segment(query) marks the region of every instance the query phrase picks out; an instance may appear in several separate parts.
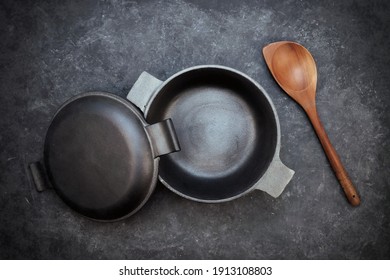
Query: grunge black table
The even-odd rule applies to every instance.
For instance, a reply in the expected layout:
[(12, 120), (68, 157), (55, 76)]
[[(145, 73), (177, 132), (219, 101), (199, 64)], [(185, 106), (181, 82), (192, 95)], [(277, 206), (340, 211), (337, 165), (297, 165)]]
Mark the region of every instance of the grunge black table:
[[(5, 259), (216, 259), (390, 259), (390, 253), (390, 142), (389, 138), (390, 38), (390, 8), (388, 1), (322, 1), (314, 4), (310, 1), (222, 1), (187, 1), (183, 0), (155, 1), (113, 1), (1, 1), (0, 10), (0, 258)], [(72, 212), (53, 191), (37, 193), (26, 176), (27, 163), (41, 158), (44, 137), (52, 116), (62, 103), (79, 93), (90, 91), (106, 91), (124, 97), (143, 70), (163, 80), (182, 69), (201, 64), (220, 64), (242, 71), (262, 85), (273, 100), (281, 122), (281, 160), (297, 172), (281, 196), (275, 199), (262, 192), (254, 192), (231, 202), (220, 204), (204, 204), (186, 200), (159, 184), (150, 201), (133, 217), (116, 223), (99, 223), (91, 221)], [(263, 45), (280, 40), (292, 40), (303, 44), (313, 55), (317, 63), (318, 73), (317, 101), (319, 114), (332, 141), (362, 198), (362, 205), (354, 209), (347, 202), (310, 124), (302, 109), (281, 90), (270, 75), (261, 53)]]

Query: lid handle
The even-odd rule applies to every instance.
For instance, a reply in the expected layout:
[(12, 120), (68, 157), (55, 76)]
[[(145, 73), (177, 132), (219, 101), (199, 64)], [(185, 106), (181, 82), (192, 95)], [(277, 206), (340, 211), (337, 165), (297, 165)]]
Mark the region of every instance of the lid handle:
[(166, 119), (166, 120), (147, 126), (146, 130), (151, 140), (153, 148), (154, 157), (157, 157), (174, 152), (180, 151), (180, 147), (179, 143), (174, 127), (173, 123), (171, 119)]
[(41, 192), (49, 188), (47, 183), (44, 171), (42, 166), (40, 162), (34, 162), (30, 164), (29, 165), (29, 169), (32, 179), (37, 191), (40, 192)]

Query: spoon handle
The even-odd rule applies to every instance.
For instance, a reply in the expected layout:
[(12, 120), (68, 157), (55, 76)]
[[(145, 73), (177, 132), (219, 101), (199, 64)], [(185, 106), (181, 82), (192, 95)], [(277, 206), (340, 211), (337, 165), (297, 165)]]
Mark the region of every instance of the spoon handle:
[(317, 113), (316, 107), (312, 107), (305, 110), (314, 128), (319, 139), (336, 176), (339, 181), (346, 196), (350, 204), (357, 207), (360, 203), (360, 198), (355, 187), (349, 177), (336, 151), (332, 145), (322, 124)]

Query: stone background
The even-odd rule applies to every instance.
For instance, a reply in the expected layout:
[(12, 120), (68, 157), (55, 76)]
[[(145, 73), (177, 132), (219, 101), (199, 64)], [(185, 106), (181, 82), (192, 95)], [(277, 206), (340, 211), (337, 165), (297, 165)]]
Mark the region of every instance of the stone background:
[[(389, 138), (390, 72), (390, 9), (388, 1), (279, 1), (271, 0), (209, 1), (205, 0), (131, 1), (118, 0), (98, 1), (6, 1), (0, 4), (0, 259), (282, 259), (390, 259), (390, 253), (390, 142)], [(147, 71), (162, 80), (185, 68), (201, 64), (219, 64), (235, 68), (249, 75), (261, 84), (272, 98), (280, 117), (282, 136), (281, 160), (297, 172), (282, 195), (277, 200), (262, 192), (254, 192), (237, 200), (221, 204), (201, 204), (181, 198), (159, 184), (150, 201), (136, 215), (117, 223), (97, 223), (84, 218), (70, 210), (52, 190), (37, 194), (26, 174), (27, 163), (41, 158), (44, 137), (52, 116), (60, 105), (72, 96), (87, 91), (106, 91), (124, 97), (143, 70)], [(317, 108), (328, 134), (362, 197), (362, 205), (354, 209), (348, 204), (303, 110), (282, 92), (269, 73), (261, 53), (263, 45), (280, 40), (294, 40), (306, 46), (314, 56), (318, 69)]]

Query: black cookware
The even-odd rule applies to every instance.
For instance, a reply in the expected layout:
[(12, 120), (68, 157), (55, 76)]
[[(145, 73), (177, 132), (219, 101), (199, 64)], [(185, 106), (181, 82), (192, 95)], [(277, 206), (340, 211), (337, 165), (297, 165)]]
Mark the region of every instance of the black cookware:
[(235, 199), (257, 188), (277, 198), (295, 173), (281, 162), (279, 157), (280, 143), (280, 127), (275, 108), (263, 88), (242, 72), (222, 66), (206, 65), (185, 69), (163, 82), (144, 72), (134, 85), (127, 97), (131, 103), (111, 94), (96, 92), (79, 95), (66, 102), (55, 115), (47, 132), (44, 147), (43, 165), (37, 162), (30, 165), (31, 173), (38, 191), (50, 184), (65, 202), (78, 213), (95, 220), (114, 221), (131, 215), (143, 206), (155, 188), (157, 178), (172, 191), (186, 198), (203, 202), (221, 202)]
[(161, 159), (159, 177), (161, 182), (176, 193), (190, 199), (203, 202), (220, 202), (234, 199), (254, 189), (260, 189), (275, 197), (279, 195), (293, 176), (294, 172), (281, 163), (279, 156), (280, 144), (280, 127), (278, 117), (272, 102), (264, 89), (248, 76), (236, 70), (227, 67), (214, 65), (203, 65), (186, 69), (174, 75), (164, 82), (159, 80), (144, 71), (129, 93), (127, 98), (144, 112), (147, 120), (152, 123), (162, 119), (171, 118), (174, 124), (181, 147), (181, 152), (168, 155)]
[(97, 92), (93, 92), (77, 96), (64, 104), (55, 115), (47, 132), (44, 147), (43, 169), (38, 162), (30, 166), (34, 180), (39, 190), (43, 190), (46, 174), (50, 184), (64, 201), (72, 208), (83, 215), (96, 220), (115, 220), (126, 217), (136, 212), (148, 199), (155, 187), (158, 173), (158, 157), (171, 152), (178, 151), (179, 147), (171, 120), (167, 120), (151, 125), (147, 124), (138, 110), (130, 103), (112, 94)]

